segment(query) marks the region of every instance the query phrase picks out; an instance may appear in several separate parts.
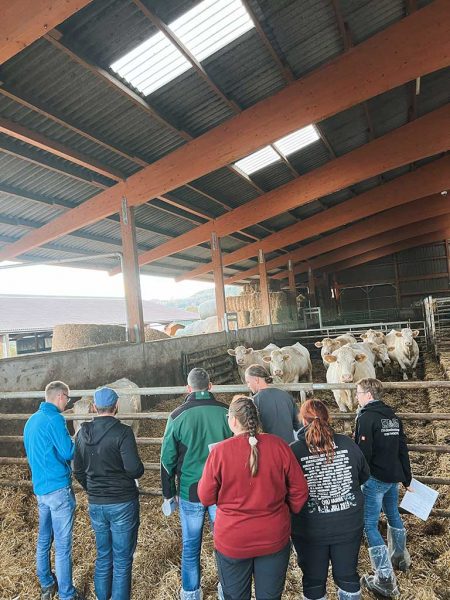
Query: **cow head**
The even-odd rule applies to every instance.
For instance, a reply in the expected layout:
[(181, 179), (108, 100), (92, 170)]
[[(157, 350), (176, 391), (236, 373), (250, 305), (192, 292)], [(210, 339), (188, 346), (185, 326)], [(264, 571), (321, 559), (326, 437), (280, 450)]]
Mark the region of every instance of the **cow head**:
[(337, 363), (339, 379), (341, 383), (349, 383), (353, 382), (357, 363), (367, 360), (367, 356), (354, 350), (349, 346), (344, 346), (332, 353), (324, 357), (324, 360), (330, 364)]
[(418, 336), (420, 331), (416, 330), (411, 330), (411, 328), (403, 328), (400, 332), (396, 332), (396, 336), (398, 337), (402, 337), (405, 345), (407, 348), (411, 348), (413, 345), (414, 338)]
[(325, 357), (332, 354), (332, 353), (341, 346), (340, 342), (335, 340), (331, 338), (325, 338), (321, 341), (315, 342), (315, 346), (322, 349), (321, 353), (322, 357)]
[(370, 329), (365, 332), (366, 333), (361, 334), (360, 338), (364, 341), (372, 343), (380, 344), (384, 342), (385, 338), (385, 334), (383, 332), (371, 329)]
[(246, 364), (246, 355), (247, 355), (253, 352), (253, 348), (246, 348), (243, 346), (238, 346), (234, 349), (228, 349), (227, 351), (229, 355), (234, 356), (235, 356), (237, 365), (241, 366), (245, 366)]
[(273, 375), (280, 378), (283, 377), (284, 371), (284, 365), (285, 361), (290, 360), (290, 354), (285, 354), (280, 350), (273, 350), (269, 356), (263, 357), (264, 362), (270, 365), (270, 370)]
[(385, 344), (369, 343), (370, 347), (372, 351), (376, 357), (378, 361), (380, 361), (382, 365), (388, 364), (391, 362), (389, 356), (388, 352), (388, 348)]

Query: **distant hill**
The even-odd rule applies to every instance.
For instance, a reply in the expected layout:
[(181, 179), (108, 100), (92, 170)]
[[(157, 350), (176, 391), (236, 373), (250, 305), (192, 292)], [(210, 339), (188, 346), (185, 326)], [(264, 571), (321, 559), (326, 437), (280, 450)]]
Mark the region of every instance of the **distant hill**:
[[(209, 289), (207, 290), (199, 291), (192, 295), (185, 298), (183, 298), (160, 301), (164, 305), (182, 309), (186, 309), (189, 307), (197, 307), (201, 303), (207, 300), (215, 299), (215, 294), (214, 289)], [(225, 286), (225, 290), (226, 296), (239, 295), (241, 291), (241, 286)]]

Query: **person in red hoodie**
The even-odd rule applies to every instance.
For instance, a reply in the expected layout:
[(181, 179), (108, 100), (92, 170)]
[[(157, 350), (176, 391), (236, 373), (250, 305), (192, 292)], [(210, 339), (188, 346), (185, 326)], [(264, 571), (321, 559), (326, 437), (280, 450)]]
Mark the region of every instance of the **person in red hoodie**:
[(260, 428), (257, 410), (251, 398), (235, 395), (229, 409), (228, 422), (234, 437), (219, 443), (212, 448), (198, 486), (199, 500), (206, 506), (217, 504), (217, 510), (214, 531), (214, 542), (220, 582), (225, 600), (245, 600), (251, 598), (252, 576), (255, 582), (256, 600), (276, 600), (281, 598), (290, 554), (290, 535), (291, 531), (290, 512), (298, 514), (308, 497), (308, 487), (304, 476), (294, 455), (286, 442), (275, 435), (258, 433)]

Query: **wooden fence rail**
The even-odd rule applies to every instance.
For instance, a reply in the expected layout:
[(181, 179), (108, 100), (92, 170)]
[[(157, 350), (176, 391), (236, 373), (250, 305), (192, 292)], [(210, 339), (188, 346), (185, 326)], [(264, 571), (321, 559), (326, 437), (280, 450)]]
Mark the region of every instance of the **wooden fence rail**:
[[(271, 387), (275, 387), (289, 391), (312, 391), (346, 389), (356, 389), (356, 383), (306, 383), (275, 384)], [(166, 387), (121, 388), (119, 388), (120, 395), (133, 395), (138, 394), (146, 396), (171, 395), (182, 395), (187, 393), (185, 386), (170, 386)], [(450, 380), (441, 381), (437, 380), (435, 381), (416, 381), (382, 382), (385, 389), (441, 389), (450, 388)], [(0, 392), (0, 399), (44, 399), (44, 391)], [(213, 385), (213, 393), (248, 393), (248, 387), (243, 384), (234, 384), (232, 385)], [(71, 397), (93, 396), (95, 389), (89, 389), (87, 390), (70, 390)]]

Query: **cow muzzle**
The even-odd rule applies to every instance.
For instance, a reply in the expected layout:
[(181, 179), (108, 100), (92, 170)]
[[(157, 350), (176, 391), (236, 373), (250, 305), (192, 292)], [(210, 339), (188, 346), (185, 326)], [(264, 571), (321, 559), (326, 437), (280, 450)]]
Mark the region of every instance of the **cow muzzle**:
[(280, 377), (283, 375), (283, 371), (278, 369), (276, 370), (274, 370), (274, 375)]
[(341, 378), (341, 382), (344, 383), (350, 383), (354, 380), (353, 379), (352, 375), (342, 375)]

